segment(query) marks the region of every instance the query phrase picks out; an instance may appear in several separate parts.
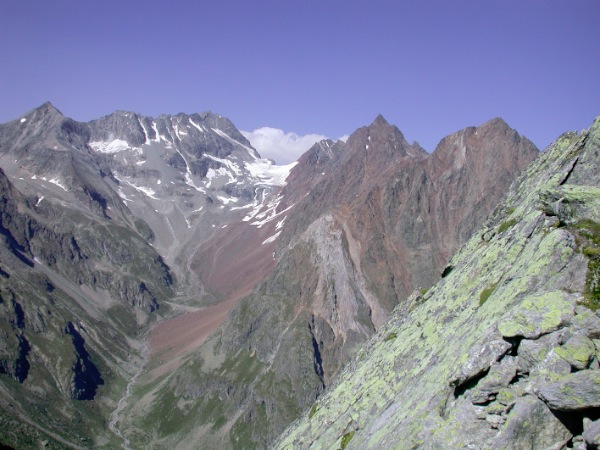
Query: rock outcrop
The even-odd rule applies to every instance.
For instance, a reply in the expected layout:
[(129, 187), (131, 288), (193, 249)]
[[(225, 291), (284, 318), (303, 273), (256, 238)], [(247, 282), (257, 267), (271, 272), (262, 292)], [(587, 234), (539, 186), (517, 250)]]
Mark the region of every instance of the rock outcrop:
[(406, 305), (395, 308), (391, 318), (344, 369), (331, 388), (281, 436), (274, 448), (544, 448), (594, 448), (598, 443), (597, 421), (600, 417), (598, 382), (599, 368), (598, 338), (599, 334), (598, 257), (600, 253), (600, 195), (599, 182), (600, 117), (588, 131), (564, 134), (527, 168), (488, 221), (451, 260), (443, 278), (426, 292), (413, 294)]

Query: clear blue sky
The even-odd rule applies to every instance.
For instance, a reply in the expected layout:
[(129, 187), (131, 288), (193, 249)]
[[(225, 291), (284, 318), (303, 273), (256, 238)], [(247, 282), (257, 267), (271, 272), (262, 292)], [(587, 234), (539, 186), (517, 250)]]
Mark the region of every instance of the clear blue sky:
[(48, 100), (68, 116), (84, 122), (122, 108), (148, 115), (211, 110), (230, 118), (242, 131), (267, 126), (303, 134), (314, 133), (336, 138), (371, 122), (380, 113), (401, 129), (409, 141), (417, 140), (430, 152), (444, 135), (499, 116), (542, 148), (564, 131), (586, 128), (600, 111), (600, 0), (494, 0), (286, 1), (282, 0), (144, 1), (21, 0), (1, 2), (0, 20), (0, 122), (9, 121)]

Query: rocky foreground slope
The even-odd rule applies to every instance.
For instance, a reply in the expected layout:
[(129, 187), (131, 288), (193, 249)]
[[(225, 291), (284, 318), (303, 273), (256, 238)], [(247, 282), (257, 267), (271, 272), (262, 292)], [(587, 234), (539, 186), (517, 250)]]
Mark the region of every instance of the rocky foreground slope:
[(462, 448), (527, 449), (597, 448), (600, 442), (600, 296), (600, 117), (586, 132), (564, 134), (529, 166), (488, 221), (451, 260), (439, 282), (426, 292), (413, 294), (407, 303), (396, 307), (391, 318), (346, 367), (330, 389), (285, 432), (274, 447), (285, 449), (326, 448), (360, 449), (369, 448)]

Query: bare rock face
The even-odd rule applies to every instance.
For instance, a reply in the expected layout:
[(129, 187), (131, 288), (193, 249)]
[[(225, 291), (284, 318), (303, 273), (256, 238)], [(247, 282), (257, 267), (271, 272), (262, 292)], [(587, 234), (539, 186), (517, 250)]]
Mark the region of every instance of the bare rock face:
[(596, 370), (583, 370), (562, 377), (556, 382), (543, 385), (540, 388), (538, 394), (553, 410), (564, 411), (583, 410), (591, 408), (600, 408), (600, 373)]
[(74, 352), (74, 358), (72, 366), (72, 377), (69, 389), (69, 396), (74, 399), (81, 400), (90, 400), (94, 399), (98, 386), (104, 383), (100, 373), (95, 365), (91, 360), (90, 355), (85, 346), (85, 340), (75, 326), (69, 321), (65, 328), (65, 333), (71, 336)]
[(508, 419), (492, 448), (497, 449), (511, 448), (516, 449), (547, 448), (560, 448), (566, 445), (572, 437), (568, 429), (554, 416), (549, 408), (541, 401), (535, 397), (527, 396), (517, 399)]

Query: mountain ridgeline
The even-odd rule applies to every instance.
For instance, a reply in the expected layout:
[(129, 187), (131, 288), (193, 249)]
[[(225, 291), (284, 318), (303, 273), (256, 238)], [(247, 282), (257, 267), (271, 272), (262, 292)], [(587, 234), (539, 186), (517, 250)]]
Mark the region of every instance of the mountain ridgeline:
[(600, 116), (589, 129), (580, 134), (566, 133), (540, 155), (512, 185), (506, 197), (469, 241), (452, 258), (441, 280), (425, 292), (417, 292), (393, 311), (388, 321), (356, 355), (328, 389), (279, 439), (273, 448), (325, 448), (538, 449), (597, 448), (600, 444), (600, 319), (598, 313), (600, 306)]
[[(396, 342), (426, 353), (429, 336), (447, 332), (462, 336), (457, 361), (479, 340), (479, 329), (493, 320), (494, 312), (469, 332), (471, 300), (483, 282), (494, 287), (481, 309), (492, 308), (507, 282), (501, 275), (479, 279), (484, 269), (473, 266), (467, 274), (459, 257), (517, 233), (531, 206), (519, 196), (532, 196), (554, 160), (556, 151), (545, 153), (521, 181), (525, 188), (508, 187), (539, 154), (534, 145), (499, 118), (445, 137), (432, 154), (406, 141), (400, 131), (380, 116), (342, 142), (319, 141), (294, 164), (280, 167), (261, 157), (229, 120), (212, 113), (151, 117), (120, 111), (86, 124), (68, 119), (48, 103), (0, 127), (0, 335), (0, 443), (17, 448), (103, 447), (160, 448), (263, 448), (274, 442), (292, 421), (301, 419), (278, 443), (284, 447), (322, 446), (306, 429), (322, 435), (326, 446), (362, 445), (372, 438), (370, 423), (406, 431), (401, 418), (392, 423), (374, 414), (400, 399), (391, 391), (403, 389), (396, 378), (381, 394), (372, 395), (368, 419), (351, 405), (341, 414), (329, 407), (362, 364), (373, 364), (373, 389), (386, 376), (400, 378), (409, 365), (435, 367), (436, 361), (394, 356), (402, 364), (393, 370), (367, 356), (392, 358)], [(574, 218), (593, 201), (562, 185), (598, 184), (587, 179), (597, 165), (594, 155), (582, 150), (576, 167), (592, 167), (585, 173), (573, 169), (546, 202), (561, 218), (567, 203)], [(470, 382), (495, 363), (474, 374), (446, 374), (447, 414), (472, 414)], [(577, 226), (583, 219), (564, 217), (555, 230), (575, 233), (578, 244), (594, 240)], [(575, 251), (583, 274), (556, 290), (584, 291), (587, 257)], [(434, 295), (450, 283), (461, 293), (444, 308)], [(514, 348), (520, 335), (489, 334), (491, 342), (509, 342)], [(431, 434), (415, 432), (415, 441), (438, 442)], [(437, 388), (413, 402), (439, 400)], [(549, 231), (537, 221), (529, 238)], [(512, 255), (512, 241), (504, 241), (504, 252)], [(509, 224), (509, 231), (498, 231), (498, 220)], [(422, 331), (422, 340), (400, 334)], [(510, 206), (497, 206), (508, 191)], [(329, 423), (336, 424), (329, 432), (315, 430)], [(582, 324), (563, 339), (581, 334)], [(453, 254), (467, 242), (467, 247), (449, 263)], [(368, 384), (353, 387), (357, 392), (370, 389)], [(569, 145), (580, 137), (562, 137)], [(559, 301), (577, 299), (573, 292)], [(514, 360), (518, 349), (506, 350)], [(532, 399), (520, 391), (516, 398)]]

